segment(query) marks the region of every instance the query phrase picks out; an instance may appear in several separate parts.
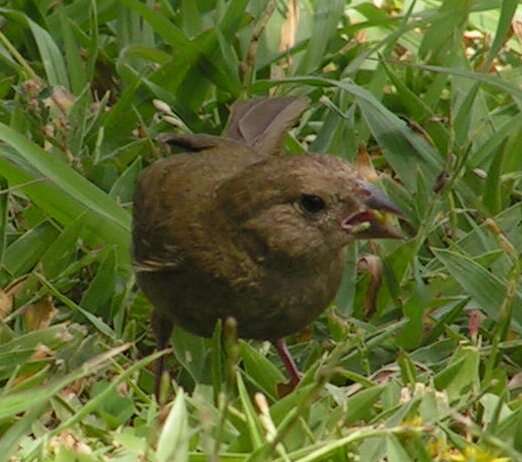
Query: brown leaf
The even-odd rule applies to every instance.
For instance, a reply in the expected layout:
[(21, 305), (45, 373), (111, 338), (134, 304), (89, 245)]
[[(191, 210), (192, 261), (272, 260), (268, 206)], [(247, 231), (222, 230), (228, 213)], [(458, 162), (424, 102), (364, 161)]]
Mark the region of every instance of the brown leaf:
[(370, 182), (374, 182), (378, 180), (379, 176), (373, 165), (370, 155), (369, 155), (365, 145), (360, 145), (358, 149), (357, 155), (354, 163), (357, 170), (362, 178)]
[(512, 22), (512, 28), (514, 33), (520, 42), (522, 42), (522, 20), (517, 19)]
[(32, 356), (31, 355), (31, 360), (37, 361), (39, 360), (43, 360), (48, 358), (52, 358), (54, 355), (54, 353), (50, 348), (43, 344), (38, 344), (36, 347), (34, 352)]
[(11, 295), (7, 293), (2, 289), (0, 289), (0, 319), (4, 319), (12, 310), (13, 306), (13, 299)]
[(508, 389), (511, 390), (522, 389), (522, 372), (519, 372), (512, 377), (508, 383)]
[(370, 277), (370, 285), (366, 294), (364, 302), (365, 316), (367, 318), (371, 317), (376, 312), (377, 299), (380, 288), (382, 284), (383, 267), (381, 259), (376, 255), (368, 255), (359, 259), (357, 266), (358, 271), (365, 271), (369, 273)]
[(299, 6), (297, 0), (287, 0), (287, 12), (286, 19), (282, 25), (281, 32), (281, 36), (279, 46), (279, 51), (285, 52), (292, 48), (295, 44), (295, 39), (299, 22)]
[(49, 442), (49, 447), (53, 452), (58, 453), (61, 447), (63, 447), (71, 450), (78, 454), (87, 455), (92, 454), (91, 448), (72, 432), (68, 430), (66, 430), (51, 438)]
[(477, 337), (480, 328), (482, 316), (480, 310), (476, 309), (475, 309), (468, 311), (468, 329), (470, 337), (474, 339)]
[(386, 366), (378, 371), (371, 377), (374, 382), (378, 384), (385, 384), (391, 381), (396, 375), (397, 377), (398, 367), (394, 366)]
[(24, 319), (26, 327), (31, 331), (47, 328), (57, 311), (50, 296), (48, 296), (28, 306), (24, 313)]
[(354, 37), (357, 43), (362, 44), (366, 43), (368, 40), (368, 35), (366, 31), (364, 30), (360, 30), (355, 33), (355, 37)]
[(16, 279), (9, 284), (5, 289), (0, 289), (0, 319), (4, 319), (10, 314), (13, 309), (15, 305), (15, 298), (24, 288), (24, 284), (27, 279), (27, 276), (23, 276), (23, 277)]
[(278, 383), (276, 386), (276, 391), (277, 395), (279, 398), (283, 398), (291, 393), (295, 388), (295, 386), (289, 382), (285, 382), (287, 383)]
[(52, 90), (51, 96), (44, 101), (47, 106), (51, 108), (56, 107), (61, 113), (66, 114), (68, 113), (74, 104), (75, 100), (74, 95), (69, 92), (66, 88), (59, 86), (55, 86)]

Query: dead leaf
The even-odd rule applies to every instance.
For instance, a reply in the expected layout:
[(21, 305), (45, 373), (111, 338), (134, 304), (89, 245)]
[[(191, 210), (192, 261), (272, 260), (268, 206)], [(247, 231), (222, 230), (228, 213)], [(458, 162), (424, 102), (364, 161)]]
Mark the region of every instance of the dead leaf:
[(398, 366), (389, 365), (384, 367), (375, 373), (371, 376), (371, 380), (378, 384), (385, 384), (391, 381), (395, 377), (396, 377), (399, 370)]
[[(297, 0), (288, 0), (287, 5), (287, 12), (286, 19), (282, 25), (281, 32), (281, 36), (279, 46), (279, 51), (286, 52), (294, 46), (299, 22), (299, 6)], [(289, 64), (291, 63), (289, 58)]]
[(508, 383), (508, 389), (511, 390), (522, 389), (522, 372), (519, 372), (512, 377)]
[(520, 42), (522, 42), (522, 20), (517, 19), (512, 22), (512, 28), (514, 33)]
[(32, 356), (31, 355), (31, 360), (37, 361), (46, 359), (54, 357), (54, 353), (50, 348), (43, 344), (38, 344), (36, 347), (34, 352)]
[(69, 449), (79, 454), (87, 455), (92, 454), (92, 449), (69, 430), (65, 430), (58, 435), (51, 438), (49, 442), (49, 447), (52, 451), (57, 453), (61, 447)]
[(31, 331), (43, 329), (47, 328), (58, 311), (55, 308), (51, 297), (48, 296), (28, 306), (24, 313), (24, 319), (27, 329)]
[(30, 79), (25, 81), (24, 81), (21, 86), (23, 92), (26, 96), (30, 98), (34, 98), (43, 90), (44, 86), (42, 81), (38, 79)]
[(368, 255), (359, 259), (357, 266), (358, 271), (365, 271), (369, 273), (370, 277), (370, 285), (365, 297), (364, 306), (365, 315), (366, 319), (370, 318), (376, 311), (377, 299), (380, 288), (382, 284), (383, 267), (381, 259), (376, 255)]
[(365, 145), (360, 145), (358, 149), (357, 155), (355, 161), (355, 166), (362, 178), (370, 182), (374, 182), (378, 180), (379, 176), (373, 165), (370, 155), (369, 155)]
[(65, 87), (57, 86), (52, 89), (51, 96), (45, 99), (44, 103), (50, 108), (56, 107), (62, 114), (68, 114), (68, 113), (74, 104), (75, 98), (73, 94), (69, 92)]
[(481, 322), (481, 314), (480, 310), (476, 309), (475, 309), (468, 311), (468, 328), (469, 334), (472, 339), (476, 339), (477, 336), (480, 328)]
[(354, 37), (356, 42), (360, 44), (363, 44), (367, 42), (368, 40), (368, 36), (366, 31), (364, 30), (360, 30), (356, 32)]
[(80, 395), (86, 388), (88, 388), (91, 383), (92, 379), (88, 377), (84, 377), (73, 382), (64, 388), (61, 393), (62, 396), (67, 399), (71, 399), (75, 397)]
[(276, 391), (277, 395), (280, 399), (283, 398), (288, 395), (295, 389), (295, 385), (289, 382), (284, 382), (286, 383), (278, 383), (276, 386)]
[(465, 41), (467, 42), (483, 40), (485, 36), (486, 35), (482, 32), (478, 30), (468, 30), (464, 32), (463, 36)]
[(13, 300), (12, 296), (7, 293), (2, 289), (0, 289), (0, 319), (4, 319), (12, 310), (13, 306)]

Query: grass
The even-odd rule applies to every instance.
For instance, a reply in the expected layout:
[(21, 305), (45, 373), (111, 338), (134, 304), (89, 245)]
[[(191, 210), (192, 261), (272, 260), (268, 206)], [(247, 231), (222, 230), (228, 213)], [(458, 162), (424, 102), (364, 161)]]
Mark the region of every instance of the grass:
[[(522, 292), (520, 288), (522, 237), (522, 155), (522, 9), (516, 0), (305, 1), (205, 0), (200, 1), (76, 0), (63, 1), (3, 0), (0, 9), (0, 461), (285, 461), (462, 461), (522, 461)], [(150, 305), (136, 289), (129, 256), (130, 209), (135, 180), (142, 168), (165, 154), (155, 141), (156, 134), (171, 130), (220, 134), (233, 100), (270, 93), (309, 95), (313, 105), (285, 143), (295, 155), (306, 149), (345, 157), (368, 171), (379, 170), (380, 183), (408, 217), (407, 241), (363, 243), (349, 249), (342, 285), (334, 304), (310, 329), (288, 340), (305, 376), (298, 389), (281, 398), (282, 366), (267, 344), (232, 340), (218, 328), (212, 339), (200, 339), (178, 330), (172, 339), (177, 358), (169, 357), (175, 399), (160, 407), (153, 398), (153, 345), (149, 325)]]

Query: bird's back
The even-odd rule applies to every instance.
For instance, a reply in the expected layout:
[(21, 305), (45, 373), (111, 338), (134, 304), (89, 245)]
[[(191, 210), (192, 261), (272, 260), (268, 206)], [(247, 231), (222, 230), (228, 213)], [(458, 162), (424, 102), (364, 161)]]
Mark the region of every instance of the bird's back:
[(138, 269), (152, 271), (157, 267), (162, 270), (174, 269), (178, 260), (183, 258), (186, 249), (199, 248), (209, 242), (209, 234), (213, 229), (204, 229), (213, 205), (213, 195), (217, 187), (227, 178), (235, 174), (247, 165), (256, 161), (258, 157), (255, 152), (237, 143), (219, 141), (218, 145), (200, 151), (175, 154), (156, 162), (147, 168), (140, 176), (134, 197), (133, 218), (133, 246), (134, 259)]

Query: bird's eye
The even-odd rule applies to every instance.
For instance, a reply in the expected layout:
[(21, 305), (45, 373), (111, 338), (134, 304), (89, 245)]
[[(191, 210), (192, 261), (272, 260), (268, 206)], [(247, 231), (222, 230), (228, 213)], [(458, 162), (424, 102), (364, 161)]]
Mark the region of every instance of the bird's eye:
[(323, 199), (319, 196), (312, 194), (302, 194), (299, 200), (299, 204), (304, 211), (314, 214), (319, 212), (323, 210), (326, 205)]

